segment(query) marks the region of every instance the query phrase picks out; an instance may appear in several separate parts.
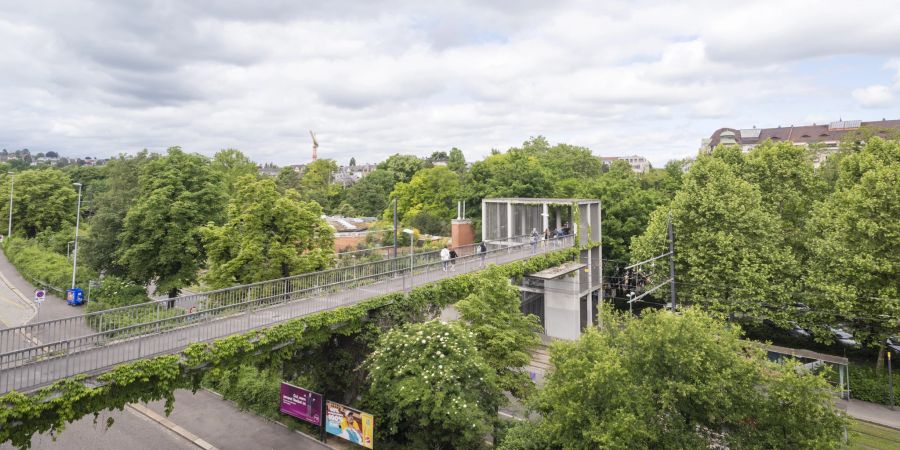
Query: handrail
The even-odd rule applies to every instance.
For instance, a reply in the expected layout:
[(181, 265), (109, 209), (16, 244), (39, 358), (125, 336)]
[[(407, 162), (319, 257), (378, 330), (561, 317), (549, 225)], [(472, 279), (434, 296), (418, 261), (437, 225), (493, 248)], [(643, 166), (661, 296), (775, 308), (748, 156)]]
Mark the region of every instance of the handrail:
[[(181, 296), (103, 310), (65, 318), (49, 320), (0, 330), (0, 356), (5, 356), (19, 350), (38, 348), (46, 342), (60, 342), (70, 338), (89, 336), (96, 332), (117, 332), (135, 325), (151, 323), (170, 313), (173, 307), (189, 312), (208, 313), (222, 305), (231, 306), (241, 303), (244, 298), (266, 298), (268, 293), (279, 292), (283, 294), (316, 289), (377, 276), (391, 275), (409, 269), (410, 255), (299, 275)], [(491, 253), (510, 247), (524, 245), (530, 240), (531, 236), (519, 236), (505, 241), (486, 242)], [(439, 250), (411, 255), (413, 270), (439, 260)], [(459, 252), (473, 254), (477, 244), (459, 247)]]

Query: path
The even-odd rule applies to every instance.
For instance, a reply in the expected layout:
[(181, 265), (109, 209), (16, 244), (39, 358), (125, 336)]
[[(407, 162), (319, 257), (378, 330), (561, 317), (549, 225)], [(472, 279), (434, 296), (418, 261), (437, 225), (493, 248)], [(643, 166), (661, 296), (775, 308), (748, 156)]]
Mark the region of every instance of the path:
[(853, 418), (872, 423), (895, 429), (900, 431), (900, 407), (895, 407), (895, 410), (891, 410), (888, 406), (854, 399), (846, 400), (841, 399), (836, 402), (839, 408), (844, 410)]

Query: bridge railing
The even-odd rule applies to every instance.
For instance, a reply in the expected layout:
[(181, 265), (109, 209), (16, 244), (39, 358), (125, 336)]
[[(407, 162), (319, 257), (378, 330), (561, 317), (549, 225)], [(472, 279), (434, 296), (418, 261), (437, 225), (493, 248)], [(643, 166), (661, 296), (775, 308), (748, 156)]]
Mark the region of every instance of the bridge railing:
[[(42, 322), (0, 331), (0, 370), (43, 359), (95, 348), (117, 341), (157, 333), (206, 321), (299, 300), (323, 296), (392, 279), (404, 278), (401, 289), (409, 288), (419, 274), (440, 266), (439, 250), (399, 258), (273, 280), (106, 310), (68, 318)], [(521, 236), (502, 241), (487, 242), (488, 250), (483, 259), (492, 263), (500, 256), (515, 250), (527, 249), (532, 242), (529, 236)], [(539, 243), (540, 252), (571, 246), (574, 241), (570, 236)], [(475, 244), (457, 249), (460, 261), (479, 260), (483, 257), (477, 254)], [(399, 290), (395, 284), (389, 289)], [(405, 278), (410, 278), (408, 286)]]

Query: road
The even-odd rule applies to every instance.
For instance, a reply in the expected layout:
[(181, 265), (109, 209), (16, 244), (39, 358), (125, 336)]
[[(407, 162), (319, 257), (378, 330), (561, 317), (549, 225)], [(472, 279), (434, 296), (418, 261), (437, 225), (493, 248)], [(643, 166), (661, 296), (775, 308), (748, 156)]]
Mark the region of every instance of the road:
[[(196, 396), (187, 391), (178, 391), (176, 395), (175, 409), (169, 418), (164, 417), (162, 401), (146, 405), (130, 405), (122, 411), (106, 411), (101, 413), (95, 425), (92, 414), (67, 425), (66, 429), (55, 438), (48, 433), (33, 436), (32, 450), (175, 450), (204, 448), (194, 443), (192, 436), (212, 445), (206, 448), (232, 449), (265, 448), (322, 449), (328, 447), (277, 424), (264, 420), (253, 414), (241, 412), (233, 405), (206, 391), (199, 391)], [(63, 299), (50, 294), (39, 308), (35, 307), (31, 298), (35, 288), (21, 276), (0, 250), (0, 329), (32, 322), (63, 318), (83, 314), (83, 308), (68, 306)], [(10, 443), (0, 444), (0, 450), (14, 450)], [(106, 422), (109, 417), (114, 420), (113, 426), (107, 429)]]

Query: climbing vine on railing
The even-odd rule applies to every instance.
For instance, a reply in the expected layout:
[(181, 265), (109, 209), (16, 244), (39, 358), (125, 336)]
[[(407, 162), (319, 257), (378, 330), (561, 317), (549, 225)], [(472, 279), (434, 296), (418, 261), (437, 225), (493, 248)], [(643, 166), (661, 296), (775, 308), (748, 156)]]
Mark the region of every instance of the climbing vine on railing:
[[(386, 328), (408, 322), (422, 321), (435, 316), (445, 307), (469, 295), (481, 275), (477, 272), (457, 276), (424, 285), (405, 293), (393, 293), (370, 299), (360, 303), (290, 320), (268, 328), (228, 337), (209, 343), (194, 343), (176, 355), (166, 355), (121, 365), (92, 379), (82, 375), (62, 380), (29, 395), (12, 392), (0, 396), (0, 444), (7, 441), (21, 449), (27, 449), (34, 434), (49, 431), (53, 434), (61, 432), (67, 423), (104, 410), (121, 409), (129, 403), (165, 399), (168, 414), (174, 405), (174, 390), (181, 388), (198, 389), (203, 374), (208, 371), (235, 367), (241, 363), (284, 360), (299, 351), (321, 345), (336, 334), (349, 335), (363, 330), (377, 333)], [(501, 266), (507, 276), (518, 279), (525, 275), (558, 265), (577, 256), (579, 248), (570, 248)]]

